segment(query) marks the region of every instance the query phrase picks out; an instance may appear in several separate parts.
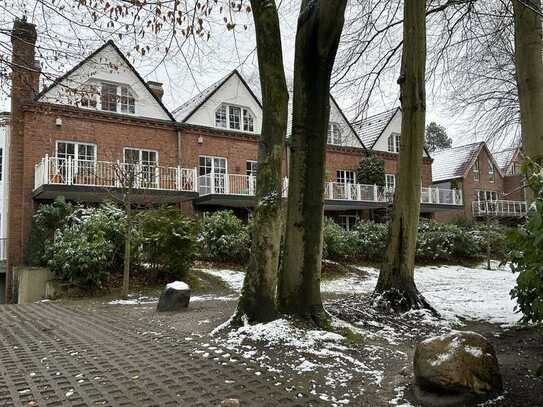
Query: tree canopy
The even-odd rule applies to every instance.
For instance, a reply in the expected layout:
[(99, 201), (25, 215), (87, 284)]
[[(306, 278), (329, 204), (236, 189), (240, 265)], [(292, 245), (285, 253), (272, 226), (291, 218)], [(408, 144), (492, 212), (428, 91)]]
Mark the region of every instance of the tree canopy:
[(452, 147), (452, 139), (448, 137), (446, 129), (442, 126), (435, 122), (431, 122), (426, 126), (425, 139), (426, 147), (428, 151), (432, 152)]

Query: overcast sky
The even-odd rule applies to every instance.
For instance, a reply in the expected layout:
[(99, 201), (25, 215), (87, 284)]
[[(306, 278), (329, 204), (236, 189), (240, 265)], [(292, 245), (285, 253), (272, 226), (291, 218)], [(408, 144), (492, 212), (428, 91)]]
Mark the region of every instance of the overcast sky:
[[(167, 107), (171, 110), (224, 76), (234, 69), (238, 69), (251, 82), (255, 81), (257, 69), (254, 32), (252, 26), (252, 18), (250, 14), (237, 16), (237, 29), (229, 32), (219, 21), (211, 25), (211, 38), (207, 41), (202, 41), (195, 45), (187, 45), (182, 53), (164, 56), (160, 51), (158, 39), (157, 51), (148, 53), (146, 57), (135, 57), (133, 52), (130, 57), (136, 68), (146, 80), (154, 80), (164, 83), (165, 92), (164, 101)], [(64, 72), (111, 37), (79, 26), (66, 31), (62, 27), (62, 23), (51, 21), (44, 21), (44, 15), (30, 7), (32, 1), (24, 0), (12, 0), (4, 5), (10, 8), (0, 19), (0, 29), (7, 29), (11, 27), (14, 16), (21, 16), (25, 9), (29, 20), (37, 25), (39, 40), (44, 44), (52, 35), (43, 33), (46, 22), (49, 31), (57, 32), (67, 40), (77, 37), (85, 44), (82, 51), (78, 52), (56, 67), (58, 73)], [(435, 121), (447, 128), (449, 136), (453, 138), (455, 145), (476, 141), (469, 122), (466, 118), (452, 116), (443, 102), (446, 89), (433, 89), (428, 93), (427, 122)], [(295, 0), (283, 0), (280, 9), (284, 59), (287, 78), (291, 79), (293, 75), (294, 47), (296, 24), (299, 2)], [(366, 114), (372, 114), (398, 106), (399, 87), (394, 78), (398, 75), (393, 73), (382, 81), (380, 91), (375, 94)], [(360, 95), (345, 89), (340, 91), (332, 89), (332, 93), (349, 118), (357, 114), (354, 107)], [(126, 54), (133, 51), (133, 44), (129, 40), (113, 37), (115, 41)], [(0, 110), (9, 110), (9, 98), (4, 94), (0, 99)], [(1, 41), (6, 40), (5, 33)], [(247, 29), (240, 28), (247, 25)]]

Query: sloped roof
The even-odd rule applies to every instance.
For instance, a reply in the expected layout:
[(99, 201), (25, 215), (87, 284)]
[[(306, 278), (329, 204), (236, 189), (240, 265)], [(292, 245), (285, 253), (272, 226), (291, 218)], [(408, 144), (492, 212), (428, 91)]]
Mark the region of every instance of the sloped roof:
[(46, 87), (35, 96), (35, 100), (39, 100), (45, 94), (57, 86), (63, 81), (75, 72), (88, 61), (93, 59), (97, 55), (107, 47), (110, 46), (118, 53), (123, 61), (141, 82), (146, 89), (160, 106), (171, 120), (175, 120), (173, 116), (163, 103), (161, 99), (152, 91), (147, 83), (124, 54), (117, 46), (113, 40), (109, 40), (94, 51), (71, 69), (54, 81), (51, 85)]
[(432, 177), (432, 181), (437, 182), (449, 180), (457, 178), (463, 178), (466, 171), (474, 161), (485, 143), (483, 142), (474, 143), (433, 152)]
[(367, 148), (372, 149), (379, 138), (400, 108), (396, 106), (396, 108), (389, 110), (380, 113), (354, 123), (353, 122), (353, 127), (361, 139), (363, 143)]
[(262, 106), (260, 100), (254, 93), (242, 76), (237, 70), (234, 70), (227, 75), (211, 85), (207, 88), (175, 109), (173, 110), (173, 114), (179, 122), (185, 122), (218, 90), (234, 75), (238, 76), (241, 81), (259, 105)]
[(510, 148), (497, 152), (492, 153), (496, 162), (500, 168), (503, 173), (506, 173), (508, 168), (515, 157), (517, 152), (518, 152), (518, 148)]

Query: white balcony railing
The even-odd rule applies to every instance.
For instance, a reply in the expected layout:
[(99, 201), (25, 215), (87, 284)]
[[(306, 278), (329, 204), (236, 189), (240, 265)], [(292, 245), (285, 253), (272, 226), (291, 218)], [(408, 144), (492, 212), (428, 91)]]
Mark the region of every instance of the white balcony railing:
[(496, 217), (526, 217), (528, 210), (527, 202), (521, 201), (495, 200), (497, 201), (474, 201), (472, 204), (473, 213), (474, 217), (483, 217), (487, 216)]
[(388, 202), (392, 201), (393, 195), (393, 189), (375, 185), (370, 185), (346, 183), (329, 182), (325, 184), (325, 199), (332, 200), (342, 200), (368, 202)]
[[(249, 196), (254, 197), (256, 194), (256, 176), (233, 174), (211, 173), (212, 174), (202, 175), (198, 177), (198, 191), (201, 196), (214, 194), (221, 195), (228, 195)], [(287, 197), (288, 179), (284, 177), (282, 196)]]
[(463, 205), (463, 198), (462, 191), (457, 189), (446, 189), (434, 188), (428, 187), (430, 188), (422, 188), (421, 193), (421, 203), (426, 204), (446, 205), (461, 206)]
[(35, 189), (47, 184), (85, 186), (111, 188), (121, 188), (131, 187), (139, 189), (147, 189), (192, 192), (196, 192), (196, 169), (189, 169), (178, 167), (164, 167), (156, 165), (135, 164), (101, 161), (68, 159), (45, 156), (35, 167), (35, 176), (34, 185)]

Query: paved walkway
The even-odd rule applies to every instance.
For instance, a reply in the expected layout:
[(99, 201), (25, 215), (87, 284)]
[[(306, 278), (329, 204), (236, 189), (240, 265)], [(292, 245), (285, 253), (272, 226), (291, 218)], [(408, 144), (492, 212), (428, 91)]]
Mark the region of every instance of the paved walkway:
[(275, 384), (275, 377), (264, 374), (257, 376), (242, 363), (225, 359), (220, 361), (200, 356), (194, 352), (200, 345), (190, 338), (177, 337), (174, 331), (167, 335), (161, 334), (143, 322), (114, 316), (104, 311), (78, 312), (56, 304), (41, 303), (29, 305), (0, 305), (0, 406), (176, 406), (218, 406), (221, 400), (228, 398), (239, 398), (242, 406), (313, 406), (321, 403), (298, 398)]

